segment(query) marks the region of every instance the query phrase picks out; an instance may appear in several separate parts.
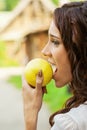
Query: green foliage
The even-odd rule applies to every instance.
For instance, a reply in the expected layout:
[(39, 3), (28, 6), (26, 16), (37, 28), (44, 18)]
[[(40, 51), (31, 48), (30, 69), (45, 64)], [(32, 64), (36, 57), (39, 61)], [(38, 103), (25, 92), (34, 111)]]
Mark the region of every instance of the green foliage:
[(6, 9), (5, 10), (9, 11), (14, 9), (14, 7), (18, 4), (19, 0), (5, 0)]
[(14, 9), (14, 7), (18, 4), (19, 0), (12, 0), (14, 1), (10, 0), (5, 0), (6, 4), (6, 10), (10, 10)]
[(20, 75), (14, 75), (10, 77), (9, 77), (7, 81), (12, 84), (18, 89), (20, 90), (22, 88), (22, 84), (21, 77)]
[(6, 44), (5, 43), (0, 41), (0, 67), (5, 67), (14, 66), (18, 66), (19, 65), (18, 62), (8, 56), (6, 52)]
[(55, 85), (53, 79), (47, 86), (47, 94), (44, 95), (44, 100), (48, 105), (51, 111), (54, 112), (62, 108), (65, 102), (71, 95), (68, 90), (67, 86), (65, 86), (61, 88), (59, 88), (55, 87)]
[(6, 10), (5, 9), (5, 1), (4, 0), (0, 0), (0, 11)]
[(50, 0), (56, 5), (58, 5), (59, 0)]

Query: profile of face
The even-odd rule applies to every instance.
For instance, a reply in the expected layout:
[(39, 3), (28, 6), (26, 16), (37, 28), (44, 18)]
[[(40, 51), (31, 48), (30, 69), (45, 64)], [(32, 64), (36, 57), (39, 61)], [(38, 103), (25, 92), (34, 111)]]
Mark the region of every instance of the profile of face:
[(62, 41), (61, 36), (59, 31), (55, 25), (54, 21), (52, 21), (50, 26), (48, 36), (49, 34), (49, 38), (48, 42), (44, 48), (43, 47), (42, 53), (49, 58), (48, 59), (48, 60), (54, 67), (55, 68), (53, 74), (53, 79), (55, 80), (55, 84), (57, 87), (61, 87), (69, 83), (72, 79), (71, 67), (70, 62), (68, 58), (68, 55), (66, 50), (65, 49), (64, 45)]

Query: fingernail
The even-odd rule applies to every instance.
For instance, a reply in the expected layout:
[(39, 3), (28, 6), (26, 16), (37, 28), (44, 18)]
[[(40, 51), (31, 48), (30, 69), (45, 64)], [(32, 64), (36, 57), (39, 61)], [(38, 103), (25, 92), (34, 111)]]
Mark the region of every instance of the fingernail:
[(42, 77), (42, 70), (40, 70), (38, 74), (39, 77)]

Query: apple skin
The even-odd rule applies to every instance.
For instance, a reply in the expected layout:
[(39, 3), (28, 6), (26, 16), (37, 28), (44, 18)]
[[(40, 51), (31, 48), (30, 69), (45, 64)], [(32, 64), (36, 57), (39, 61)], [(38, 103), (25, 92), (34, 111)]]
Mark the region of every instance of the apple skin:
[(35, 87), (36, 83), (36, 77), (39, 71), (42, 70), (43, 76), (43, 82), (42, 87), (45, 86), (51, 81), (53, 73), (53, 70), (51, 66), (48, 61), (45, 60), (41, 58), (34, 58), (36, 59), (32, 59), (31, 61), (27, 62), (29, 63), (25, 66), (24, 71), (24, 75), (27, 82), (28, 83), (34, 87)]

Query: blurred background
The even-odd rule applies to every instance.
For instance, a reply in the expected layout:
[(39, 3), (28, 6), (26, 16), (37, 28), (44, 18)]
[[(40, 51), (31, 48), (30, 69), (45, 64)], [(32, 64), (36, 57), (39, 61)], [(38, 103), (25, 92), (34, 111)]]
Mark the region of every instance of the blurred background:
[[(71, 1), (70, 0), (16, 0), (12, 1), (13, 0), (0, 0), (0, 130), (23, 130), (25, 129), (24, 122), (23, 110), (22, 95), (21, 88), (22, 90), (22, 85), (21, 76), (23, 72), (23, 69), (28, 62), (30, 60), (37, 57), (44, 57), (41, 53), (42, 48), (44, 47), (47, 42), (48, 38), (48, 31), (50, 23), (52, 19), (52, 15), (53, 11), (56, 7), (60, 6), (64, 3), (69, 2)], [(69, 88), (66, 86), (60, 89), (56, 88), (53, 80), (47, 85), (47, 89), (48, 93), (44, 95), (43, 100), (43, 104), (42, 109), (39, 116), (41, 117), (39, 119), (38, 130), (44, 130), (44, 129), (48, 130), (50, 129), (49, 122), (49, 118), (50, 114), (58, 110), (62, 107), (64, 103), (71, 95)], [(72, 1), (76, 1), (75, 0), (71, 0)]]

